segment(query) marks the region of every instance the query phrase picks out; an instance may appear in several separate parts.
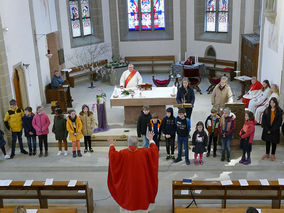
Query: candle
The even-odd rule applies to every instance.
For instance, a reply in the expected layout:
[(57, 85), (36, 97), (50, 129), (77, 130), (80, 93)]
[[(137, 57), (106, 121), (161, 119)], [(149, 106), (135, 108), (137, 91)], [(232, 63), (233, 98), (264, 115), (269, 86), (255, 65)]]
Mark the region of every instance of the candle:
[(173, 84), (172, 90), (172, 94), (175, 95), (175, 86)]
[(184, 59), (186, 62), (187, 58), (187, 52), (185, 52), (185, 59)]
[(180, 63), (181, 59), (181, 53), (179, 51), (178, 56), (178, 60)]

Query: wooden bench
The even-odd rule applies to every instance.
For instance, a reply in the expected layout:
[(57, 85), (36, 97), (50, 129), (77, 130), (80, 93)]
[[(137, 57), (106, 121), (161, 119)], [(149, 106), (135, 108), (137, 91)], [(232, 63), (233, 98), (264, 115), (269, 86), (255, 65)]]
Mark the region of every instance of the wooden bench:
[[(284, 199), (282, 195), (282, 191), (284, 190), (284, 186), (278, 184), (278, 181), (269, 181), (270, 186), (265, 186), (261, 185), (259, 181), (248, 181), (249, 186), (241, 186), (239, 181), (232, 181), (234, 185), (229, 185), (225, 186), (221, 185), (220, 181), (192, 181), (192, 184), (185, 184), (181, 181), (172, 181), (172, 212), (174, 213), (175, 209), (175, 200), (180, 199), (186, 199), (193, 200), (193, 198), (197, 200), (199, 199), (212, 200), (222, 200), (222, 208), (226, 208), (227, 200), (272, 200), (272, 208), (277, 208), (278, 210), (281, 206), (281, 200)], [(181, 194), (181, 190), (188, 190), (189, 194)], [(195, 190), (202, 190), (200, 194), (195, 192)]]
[[(44, 209), (48, 209), (48, 199), (65, 199), (70, 200), (74, 199), (78, 200), (86, 200), (87, 213), (92, 213), (94, 209), (93, 204), (93, 192), (92, 188), (89, 188), (88, 183), (82, 181), (78, 181), (75, 187), (68, 187), (69, 181), (54, 181), (52, 185), (47, 185), (49, 186), (44, 185), (46, 181), (33, 181), (32, 186), (24, 186), (25, 181), (14, 181), (8, 186), (0, 186), (0, 208), (4, 208), (3, 199), (39, 199), (40, 208)], [(77, 192), (81, 189), (82, 193)]]
[[(246, 211), (246, 209), (238, 208), (230, 208), (226, 209), (210, 208), (177, 208), (175, 211), (175, 213), (245, 213)], [(283, 209), (261, 209), (261, 212), (264, 213), (283, 213), (284, 211)]]
[[(96, 73), (96, 71), (91, 69), (93, 68), (91, 67), (90, 65), (83, 65), (85, 66), (74, 67), (69, 69), (73, 69), (69, 72), (66, 72), (66, 78), (68, 81), (71, 87), (74, 88), (75, 86), (75, 79), (90, 75), (95, 75)], [(108, 61), (107, 60), (103, 60), (101, 61), (100, 61), (93, 63), (93, 67), (97, 67), (102, 66), (108, 63)]]
[[(217, 71), (224, 72), (229, 72), (230, 74), (230, 80), (233, 81), (235, 76), (235, 72), (233, 72), (237, 70), (237, 63), (236, 61), (224, 60), (212, 58), (202, 57), (198, 57), (198, 62), (204, 63), (206, 67), (209, 71), (209, 74), (211, 78), (215, 76), (215, 72)], [(191, 56), (189, 57), (195, 59), (193, 58), (195, 57)], [(226, 69), (227, 67), (228, 69), (228, 70)]]
[(171, 67), (171, 65), (175, 63), (175, 56), (136, 56), (134, 57), (125, 57), (125, 61), (134, 65), (135, 65), (136, 68), (139, 68), (143, 66), (150, 66), (151, 68), (152, 73), (154, 73), (154, 67), (161, 66), (167, 66)]
[[(37, 213), (77, 213), (77, 209), (38, 209)], [(14, 208), (5, 208), (1, 209), (0, 207), (0, 213), (14, 213)], [(28, 207), (27, 209), (29, 209)]]

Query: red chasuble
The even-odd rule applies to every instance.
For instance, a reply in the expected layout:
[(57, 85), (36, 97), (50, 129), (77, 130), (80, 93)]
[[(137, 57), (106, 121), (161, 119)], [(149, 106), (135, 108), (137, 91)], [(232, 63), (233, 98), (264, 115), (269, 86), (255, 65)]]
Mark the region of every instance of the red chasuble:
[[(248, 93), (255, 90), (258, 90), (262, 89), (262, 84), (260, 83), (262, 82), (256, 81), (256, 83), (250, 85), (250, 88)], [(244, 98), (244, 96), (242, 101), (245, 105), (245, 108), (248, 108), (249, 103), (251, 99), (248, 98)]]
[(158, 157), (159, 159), (158, 149), (154, 143), (150, 143), (150, 148), (138, 148), (131, 146), (127, 149), (116, 151), (114, 146), (110, 146), (109, 153), (108, 187), (111, 194), (114, 199), (122, 208), (130, 211), (139, 210), (147, 210), (150, 203), (155, 203), (155, 199), (158, 189)]

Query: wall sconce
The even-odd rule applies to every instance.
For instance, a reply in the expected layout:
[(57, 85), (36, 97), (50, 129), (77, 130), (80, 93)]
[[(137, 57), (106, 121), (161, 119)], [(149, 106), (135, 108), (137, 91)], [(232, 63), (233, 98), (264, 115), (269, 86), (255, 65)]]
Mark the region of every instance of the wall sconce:
[(51, 52), (48, 48), (46, 56), (50, 59), (53, 55), (52, 53), (51, 55)]
[(7, 27), (5, 27), (1, 29), (5, 32), (8, 32), (9, 28)]

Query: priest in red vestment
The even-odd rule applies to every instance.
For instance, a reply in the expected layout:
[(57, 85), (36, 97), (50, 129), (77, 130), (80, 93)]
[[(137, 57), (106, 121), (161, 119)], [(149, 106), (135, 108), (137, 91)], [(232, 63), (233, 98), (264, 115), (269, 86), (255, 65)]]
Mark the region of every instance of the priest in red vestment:
[(128, 148), (124, 149), (120, 151), (116, 151), (114, 144), (115, 141), (111, 138), (109, 140), (110, 145), (109, 152), (108, 188), (115, 201), (118, 203), (122, 210), (126, 211), (144, 210), (147, 212), (149, 205), (155, 203), (155, 199), (158, 189), (158, 157), (159, 159), (158, 149), (153, 140), (154, 133), (148, 133), (148, 138), (150, 142), (150, 148), (138, 148), (138, 138), (134, 136), (129, 136), (128, 141)]
[(260, 83), (256, 78), (257, 77), (252, 77), (251, 82), (250, 88), (248, 92), (243, 97), (242, 101), (245, 105), (245, 108), (249, 108), (248, 107), (250, 100), (256, 97), (260, 94), (262, 87), (261, 81)]

